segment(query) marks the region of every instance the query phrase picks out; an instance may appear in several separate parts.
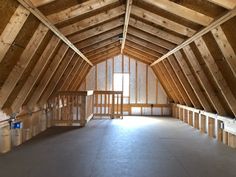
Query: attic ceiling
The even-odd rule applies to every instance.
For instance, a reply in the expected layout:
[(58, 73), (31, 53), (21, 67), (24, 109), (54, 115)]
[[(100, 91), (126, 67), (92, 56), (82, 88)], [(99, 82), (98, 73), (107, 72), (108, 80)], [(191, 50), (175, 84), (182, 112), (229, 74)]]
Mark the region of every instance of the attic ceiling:
[(36, 7), (49, 21), (53, 25), (76, 47), (84, 54), (87, 59), (93, 63), (101, 62), (101, 58), (106, 58), (107, 54), (111, 56), (120, 53), (136, 56), (136, 58), (142, 58), (146, 56), (144, 61), (149, 65), (165, 54), (170, 51), (205, 27), (211, 24), (216, 19), (225, 14), (228, 10), (233, 8), (235, 4), (231, 1), (209, 0), (198, 0), (194, 1), (190, 0), (105, 0), (27, 0), (19, 0), (19, 2), (25, 2), (28, 4), (32, 3), (31, 7)]
[[(236, 41), (235, 30), (236, 0), (123, 0), (12, 0), (4, 1), (0, 2), (0, 32), (1, 36), (0, 45), (0, 108), (12, 112), (16, 112), (23, 106), (33, 107), (35, 105), (43, 105), (52, 94), (58, 90), (65, 89), (70, 90), (65, 83), (76, 81), (80, 84), (92, 66), (122, 53), (142, 62), (150, 65), (173, 102), (190, 106), (223, 115), (236, 116), (236, 66), (235, 57)], [(74, 89), (79, 88), (79, 84), (74, 84)]]

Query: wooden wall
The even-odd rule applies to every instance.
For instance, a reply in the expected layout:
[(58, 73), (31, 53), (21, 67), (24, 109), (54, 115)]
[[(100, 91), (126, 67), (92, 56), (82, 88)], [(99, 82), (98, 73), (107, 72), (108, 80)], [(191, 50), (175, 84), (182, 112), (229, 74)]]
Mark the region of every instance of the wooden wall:
[[(120, 73), (129, 74), (129, 92), (128, 97), (124, 96), (124, 106), (125, 112), (130, 114), (147, 115), (170, 115), (171, 113), (169, 106), (169, 102), (168, 97), (165, 92), (159, 80), (158, 80), (150, 66), (136, 60), (125, 55), (119, 55), (98, 64), (92, 67), (86, 78), (81, 85), (80, 90), (105, 90), (114, 91), (114, 73)], [(124, 81), (123, 79), (122, 88), (124, 91)], [(151, 112), (151, 106), (153, 107)], [(136, 114), (134, 110), (137, 110)]]

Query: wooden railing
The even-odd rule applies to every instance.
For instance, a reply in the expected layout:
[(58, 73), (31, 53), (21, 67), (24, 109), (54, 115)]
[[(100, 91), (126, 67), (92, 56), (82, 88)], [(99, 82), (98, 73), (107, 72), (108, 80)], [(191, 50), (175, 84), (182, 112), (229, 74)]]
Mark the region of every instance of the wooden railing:
[(123, 92), (119, 91), (63, 91), (59, 92), (50, 99), (49, 98), (47, 109), (48, 110), (47, 115), (48, 119), (52, 119), (51, 120), (52, 125), (66, 125), (64, 126), (73, 125), (77, 125), (84, 126), (92, 118), (107, 118), (105, 117), (114, 118), (123, 118)]
[(121, 91), (94, 91), (94, 118), (104, 118), (108, 117), (111, 118), (123, 118), (123, 92)]
[(52, 125), (76, 125), (85, 126), (86, 123), (92, 118), (93, 114), (93, 91), (61, 91), (63, 92), (59, 92), (51, 98), (48, 102), (48, 113), (51, 120)]
[(177, 104), (173, 104), (172, 107), (173, 111), (173, 117), (175, 117), (195, 128), (199, 130), (201, 133), (205, 133), (209, 135), (208, 136), (212, 138), (216, 138), (219, 142), (224, 142), (222, 143), (226, 144), (231, 147), (236, 148), (236, 123), (235, 119), (230, 118), (211, 113), (201, 110)]

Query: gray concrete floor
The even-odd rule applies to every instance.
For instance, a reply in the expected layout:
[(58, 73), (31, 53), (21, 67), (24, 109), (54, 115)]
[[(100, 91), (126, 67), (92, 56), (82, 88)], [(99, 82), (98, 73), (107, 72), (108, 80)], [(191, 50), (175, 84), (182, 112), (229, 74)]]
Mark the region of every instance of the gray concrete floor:
[(28, 142), (18, 147), (9, 153), (0, 156), (0, 177), (236, 177), (236, 150), (230, 148), (207, 137), (207, 135), (201, 135), (198, 131), (178, 120), (169, 118), (128, 117), (123, 120), (94, 120), (90, 122), (86, 128), (59, 127), (51, 128)]

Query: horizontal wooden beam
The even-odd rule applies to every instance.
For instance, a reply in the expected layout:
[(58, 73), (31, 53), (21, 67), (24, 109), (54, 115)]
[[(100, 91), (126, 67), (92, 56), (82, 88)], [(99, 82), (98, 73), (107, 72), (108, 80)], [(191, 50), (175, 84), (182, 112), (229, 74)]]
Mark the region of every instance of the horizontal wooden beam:
[(155, 35), (155, 36), (168, 41), (175, 44), (179, 44), (183, 42), (184, 40), (183, 38), (176, 36), (161, 29), (154, 26), (148, 24), (136, 19), (131, 17), (129, 22), (129, 26), (131, 26), (135, 28), (139, 29), (153, 35)]
[(178, 23), (163, 17), (149, 11), (148, 11), (136, 6), (133, 6), (132, 9), (131, 14), (136, 16), (140, 18), (155, 24), (167, 29), (173, 31), (182, 35), (190, 37), (194, 34), (196, 33), (196, 31), (192, 29)]
[(152, 5), (162, 9), (168, 12), (178, 16), (186, 19), (195, 23), (205, 26), (209, 25), (213, 20), (214, 19), (208, 16), (193, 10), (186, 7), (178, 4), (169, 0), (154, 0), (156, 1), (150, 0), (142, 0), (145, 2)]
[(121, 6), (120, 6), (98, 14), (94, 16), (87, 18), (72, 24), (68, 26), (66, 26), (62, 28), (60, 28), (60, 30), (65, 36), (70, 35), (74, 33), (79, 32), (79, 31), (94, 27), (95, 25), (99, 25), (100, 24), (118, 17), (124, 14), (125, 12), (125, 6), (123, 5)]
[(69, 20), (78, 16), (86, 14), (104, 7), (114, 3), (118, 2), (118, 0), (90, 0), (80, 4), (76, 5), (59, 12), (52, 14), (47, 16), (50, 21), (54, 24), (60, 23), (65, 21), (68, 20)]
[(84, 40), (97, 35), (101, 34), (105, 32), (121, 26), (123, 25), (124, 21), (124, 19), (122, 18), (117, 18), (119, 19), (115, 19), (111, 21), (98, 26), (85, 31), (80, 33), (75, 34), (69, 37), (69, 40), (73, 43), (77, 43)]
[(36, 17), (46, 26), (57, 36), (65, 43), (77, 54), (84, 60), (92, 66), (94, 66), (93, 65), (79, 49), (75, 47), (71, 41), (67, 38), (51, 23), (39, 10), (35, 8), (29, 0), (17, 0), (18, 2), (28, 10)]
[(228, 9), (232, 10), (233, 9), (236, 7), (236, 0), (208, 0), (208, 1), (220, 6), (225, 8)]
[(170, 50), (176, 47), (176, 45), (165, 40), (158, 38), (143, 31), (139, 30), (135, 28), (130, 27), (128, 33), (129, 34), (130, 34), (137, 37), (145, 40), (149, 42), (159, 46), (166, 49)]
[(173, 54), (177, 51), (188, 45), (205, 34), (209, 32), (213, 29), (217, 27), (222, 24), (228, 20), (232, 18), (236, 15), (236, 8), (234, 8), (234, 9), (230, 11), (226, 14), (220, 18), (211, 23), (210, 25), (204, 28), (204, 29), (197, 33), (193, 36), (175, 48), (151, 64), (152, 67), (154, 65), (166, 58)]
[(30, 0), (35, 7), (37, 7), (45, 5), (53, 2), (57, 0)]
[(117, 37), (121, 34), (122, 34), (122, 28), (121, 27), (114, 29), (104, 33), (98, 35), (82, 41), (78, 43), (77, 43), (74, 45), (80, 49), (86, 48), (87, 47), (98, 43), (105, 40), (110, 38)]
[(127, 36), (127, 40), (130, 41), (134, 42), (135, 43), (143, 46), (150, 49), (155, 51), (163, 55), (164, 54), (168, 52), (168, 50), (159, 46), (154, 44), (142, 39), (137, 37), (130, 34)]

